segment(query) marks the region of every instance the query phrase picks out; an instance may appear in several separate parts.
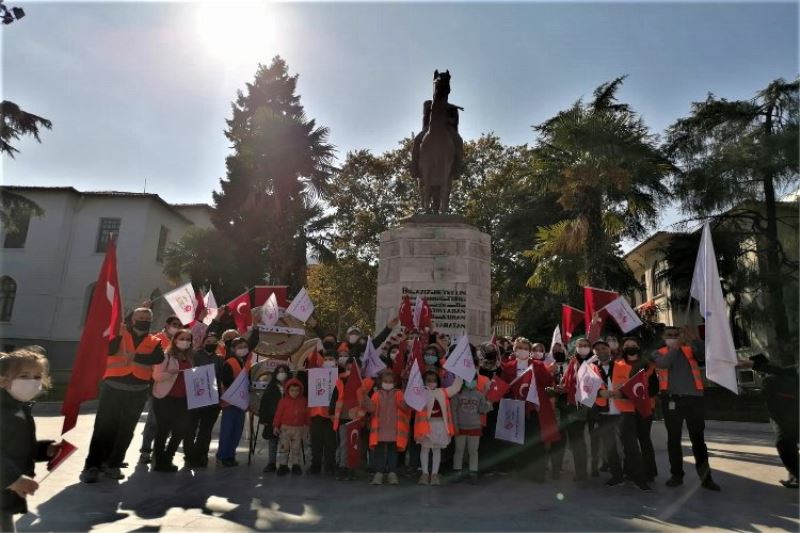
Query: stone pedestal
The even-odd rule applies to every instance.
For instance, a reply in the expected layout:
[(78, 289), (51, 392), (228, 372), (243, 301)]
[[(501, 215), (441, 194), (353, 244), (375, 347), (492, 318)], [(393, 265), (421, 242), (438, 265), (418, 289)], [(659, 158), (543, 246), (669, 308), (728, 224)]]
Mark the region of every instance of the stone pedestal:
[(379, 264), (375, 331), (380, 331), (388, 319), (396, 313), (404, 294), (409, 294), (413, 302), (418, 294), (426, 299), (431, 308), (436, 329), (454, 336), (466, 331), (473, 343), (485, 342), (490, 339), (491, 324), (490, 262), (491, 258), (490, 237), (469, 224), (461, 217), (450, 215), (417, 215), (402, 221), (399, 227), (383, 232), (380, 236)]

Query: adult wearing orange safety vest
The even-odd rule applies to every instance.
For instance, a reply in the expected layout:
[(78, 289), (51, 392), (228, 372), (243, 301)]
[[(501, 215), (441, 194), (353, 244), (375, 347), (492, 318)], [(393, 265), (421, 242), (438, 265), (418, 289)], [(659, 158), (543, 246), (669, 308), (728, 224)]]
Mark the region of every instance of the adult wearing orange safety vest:
[(670, 487), (682, 486), (684, 474), (681, 443), (683, 423), (685, 419), (695, 460), (695, 466), (703, 488), (717, 492), (721, 489), (712, 479), (704, 436), (705, 422), (704, 418), (703, 383), (699, 366), (704, 360), (704, 347), (693, 330), (685, 326), (683, 328), (669, 327), (665, 328), (663, 335), (665, 346), (656, 351), (654, 355), (662, 400), (662, 406), (667, 434), (671, 476), (666, 485)]
[[(218, 450), (216, 456), (218, 464), (227, 467), (237, 466), (239, 462), (235, 461), (236, 451), (243, 431), (245, 418), (245, 411), (236, 406), (221, 400), (222, 412)], [(231, 342), (232, 354), (224, 362), (220, 375), (220, 398), (242, 372), (249, 372), (251, 365), (250, 352), (252, 348), (247, 338), (238, 337)]]
[[(655, 363), (647, 357), (643, 357), (640, 352), (639, 341), (635, 338), (630, 337), (624, 339), (621, 351), (622, 357), (632, 368), (631, 375), (635, 375), (639, 370), (646, 372), (651, 409), (655, 412), (655, 400), (658, 394), (658, 381), (655, 374)], [(652, 482), (657, 475), (657, 468), (653, 444), (650, 436), (652, 423), (654, 418), (652, 414), (646, 418), (637, 413), (636, 422), (636, 433), (642, 457), (642, 468), (644, 477), (647, 482)]]
[(133, 312), (130, 324), (124, 326), (118, 335), (109, 344), (106, 371), (100, 386), (99, 400), (89, 452), (80, 478), (83, 483), (93, 483), (98, 481), (100, 469), (105, 465), (105, 475), (113, 479), (124, 479), (120, 469), (148, 396), (152, 377), (152, 365), (163, 362), (164, 354), (160, 340), (149, 333), (152, 321), (152, 311), (147, 308), (138, 308)]

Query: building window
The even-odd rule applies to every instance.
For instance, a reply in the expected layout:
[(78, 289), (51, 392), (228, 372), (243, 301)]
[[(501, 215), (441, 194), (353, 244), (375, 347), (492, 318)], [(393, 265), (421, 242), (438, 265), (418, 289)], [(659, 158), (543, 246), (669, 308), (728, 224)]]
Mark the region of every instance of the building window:
[(640, 280), (641, 290), (638, 291), (640, 298), (639, 304), (642, 304), (648, 301), (648, 295), (647, 290), (646, 279), (644, 274), (642, 274)]
[(169, 233), (169, 229), (165, 226), (161, 226), (160, 230), (159, 237), (156, 254), (156, 261), (159, 263), (163, 263), (165, 250), (168, 240)]
[(114, 237), (118, 236), (121, 224), (121, 218), (101, 218), (100, 220), (95, 253), (105, 253), (109, 241), (114, 235)]
[(16, 217), (13, 230), (7, 230), (4, 232), (3, 247), (7, 249), (17, 249), (24, 248), (27, 237), (30, 221), (30, 213), (24, 213)]
[(654, 298), (660, 295), (664, 295), (666, 292), (666, 280), (663, 273), (667, 270), (667, 263), (664, 259), (655, 262), (652, 271), (652, 285), (653, 289), (652, 293)]
[(0, 279), (0, 322), (9, 322), (11, 318), (17, 290), (17, 284), (10, 276), (2, 276)]

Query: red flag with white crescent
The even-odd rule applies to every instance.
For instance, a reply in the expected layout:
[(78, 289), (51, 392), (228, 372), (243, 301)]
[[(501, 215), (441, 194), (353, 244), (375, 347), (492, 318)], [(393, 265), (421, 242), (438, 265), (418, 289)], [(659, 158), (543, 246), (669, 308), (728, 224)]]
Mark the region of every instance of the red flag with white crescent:
[(490, 382), (486, 395), (486, 399), (490, 402), (495, 403), (499, 402), (509, 390), (509, 385), (497, 375), (495, 375)]
[(624, 384), (619, 389), (627, 399), (631, 400), (638, 413), (645, 418), (652, 416), (652, 407), (649, 394), (648, 385), (648, 379), (644, 370), (641, 370), (631, 378)]
[(361, 450), (361, 439), (360, 434), (361, 430), (364, 426), (364, 421), (362, 417), (345, 424), (347, 435), (347, 468), (354, 469), (360, 467), (362, 455)]
[(401, 325), (408, 331), (414, 330), (414, 322), (412, 306), (410, 296), (406, 294), (403, 297), (398, 311), (398, 315)]
[(251, 314), (251, 310), (249, 292), (245, 292), (237, 297), (226, 305), (229, 309), (233, 317), (237, 327), (240, 333), (244, 333), (250, 325), (252, 321)]

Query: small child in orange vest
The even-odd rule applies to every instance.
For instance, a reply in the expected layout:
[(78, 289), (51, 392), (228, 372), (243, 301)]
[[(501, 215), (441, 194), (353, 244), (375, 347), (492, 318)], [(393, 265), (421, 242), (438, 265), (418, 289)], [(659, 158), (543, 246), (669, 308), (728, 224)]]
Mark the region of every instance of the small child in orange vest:
[(386, 369), (380, 373), (380, 387), (372, 394), (371, 398), (365, 398), (364, 403), (367, 412), (372, 414), (369, 431), (369, 442), (371, 466), (375, 473), (371, 485), (382, 485), (386, 475), (389, 484), (394, 485), (400, 484), (396, 472), (398, 458), (397, 454), (406, 448), (408, 441), (410, 411), (403, 398), (403, 392), (395, 388), (395, 374), (391, 369)]
[(278, 404), (278, 408), (273, 420), (274, 435), (279, 436), (279, 443), (277, 459), (278, 466), (277, 473), (281, 477), (289, 472), (291, 464), (291, 473), (298, 475), (303, 473), (300, 464), (303, 440), (308, 433), (309, 415), (306, 398), (303, 393), (304, 387), (299, 379), (294, 378), (286, 382), (284, 389), (284, 395)]
[(422, 485), (441, 485), (438, 473), (441, 459), (441, 450), (447, 447), (455, 433), (455, 428), (452, 415), (450, 399), (462, 388), (463, 378), (457, 377), (452, 385), (446, 389), (439, 387), (441, 383), (439, 373), (434, 370), (427, 370), (424, 375), (425, 386), (428, 390), (428, 401), (424, 409), (416, 414), (414, 426), (414, 438), (421, 446), (420, 458), (422, 473), (418, 483)]

